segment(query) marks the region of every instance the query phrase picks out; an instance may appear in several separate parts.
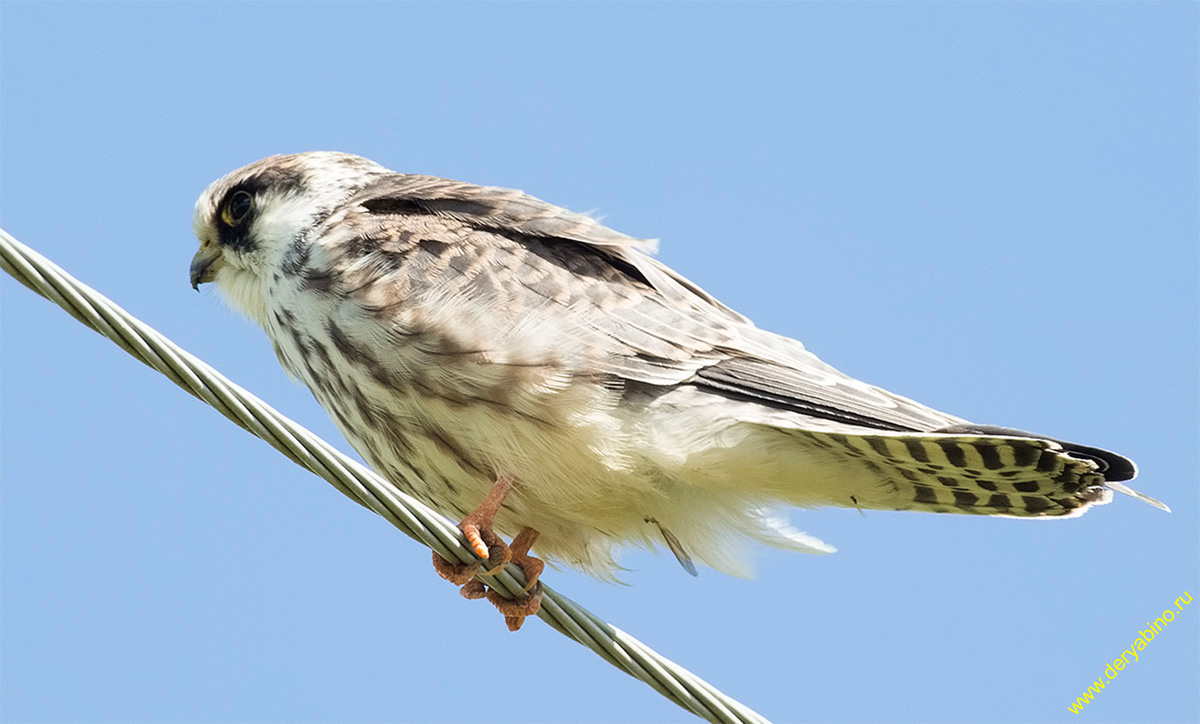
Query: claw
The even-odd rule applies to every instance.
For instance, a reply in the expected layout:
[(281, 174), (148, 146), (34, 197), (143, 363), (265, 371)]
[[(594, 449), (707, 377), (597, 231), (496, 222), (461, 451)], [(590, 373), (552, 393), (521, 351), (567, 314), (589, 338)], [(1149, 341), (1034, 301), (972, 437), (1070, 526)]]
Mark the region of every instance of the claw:
[(542, 595), (542, 588), (539, 579), (545, 565), (542, 561), (529, 555), (529, 551), (539, 534), (535, 529), (526, 527), (521, 530), (508, 549), (512, 561), (522, 568), (526, 581), (523, 591), (526, 595), (516, 599), (508, 599), (492, 589), (487, 590), (486, 595), (488, 599), (505, 617), (506, 624), (511, 632), (520, 629), (525, 618), (539, 612)]
[[(512, 487), (512, 478), (500, 476), (481, 505), (460, 523), (459, 527), (475, 555), (487, 561), (488, 567), (482, 571), (479, 562), (460, 564), (450, 562), (435, 552), (433, 556), (434, 567), (439, 576), (460, 586), (460, 594), (467, 599), (487, 598), (505, 617), (506, 625), (510, 631), (520, 630), (526, 617), (536, 614), (540, 608), (542, 589), (539, 580), (545, 563), (529, 554), (539, 534), (536, 529), (524, 527), (509, 546), (492, 529), (495, 514)], [(514, 600), (507, 599), (474, 576), (479, 575), (496, 575), (512, 561), (522, 568), (526, 581), (522, 596)]]

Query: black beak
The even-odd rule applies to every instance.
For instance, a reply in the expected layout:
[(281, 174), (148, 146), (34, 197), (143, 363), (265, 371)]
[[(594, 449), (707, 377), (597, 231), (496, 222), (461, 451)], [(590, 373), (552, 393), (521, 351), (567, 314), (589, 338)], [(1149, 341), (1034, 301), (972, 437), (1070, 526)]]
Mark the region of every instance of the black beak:
[(217, 264), (221, 259), (220, 247), (212, 246), (200, 248), (193, 258), (190, 267), (190, 284), (197, 292), (199, 285), (213, 280), (217, 268)]

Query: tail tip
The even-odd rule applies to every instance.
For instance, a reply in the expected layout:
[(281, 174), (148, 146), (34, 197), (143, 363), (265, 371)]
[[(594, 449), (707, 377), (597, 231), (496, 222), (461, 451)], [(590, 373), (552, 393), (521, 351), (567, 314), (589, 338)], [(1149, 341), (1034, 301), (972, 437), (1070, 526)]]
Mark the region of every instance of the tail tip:
[(1117, 492), (1127, 495), (1168, 513), (1172, 510), (1167, 505), (1156, 499), (1133, 489), (1119, 482), (1113, 481), (1106, 481), (1106, 486)]

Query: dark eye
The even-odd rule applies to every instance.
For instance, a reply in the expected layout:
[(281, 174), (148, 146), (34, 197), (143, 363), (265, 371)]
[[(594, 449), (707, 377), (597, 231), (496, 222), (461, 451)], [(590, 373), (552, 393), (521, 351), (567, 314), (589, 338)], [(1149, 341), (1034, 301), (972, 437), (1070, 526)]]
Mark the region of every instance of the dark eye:
[(236, 226), (243, 222), (249, 213), (253, 205), (253, 197), (247, 191), (239, 190), (232, 194), (226, 205), (222, 214), (222, 219), (228, 226)]

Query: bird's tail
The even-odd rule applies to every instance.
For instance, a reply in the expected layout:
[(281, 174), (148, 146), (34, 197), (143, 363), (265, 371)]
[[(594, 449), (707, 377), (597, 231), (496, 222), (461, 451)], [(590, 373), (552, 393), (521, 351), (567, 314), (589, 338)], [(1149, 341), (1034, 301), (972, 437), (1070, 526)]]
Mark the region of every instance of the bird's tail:
[(959, 425), (925, 433), (847, 433), (800, 430), (788, 432), (804, 437), (814, 447), (828, 453), (825, 458), (855, 463), (863, 475), (856, 476), (857, 484), (827, 488), (830, 499), (821, 502), (849, 507), (1022, 517), (1069, 517), (1081, 514), (1093, 505), (1108, 503), (1114, 489), (1167, 511), (1167, 506), (1122, 484), (1136, 475), (1136, 468), (1130, 460), (1109, 451), (1068, 443), (1007, 428)]

